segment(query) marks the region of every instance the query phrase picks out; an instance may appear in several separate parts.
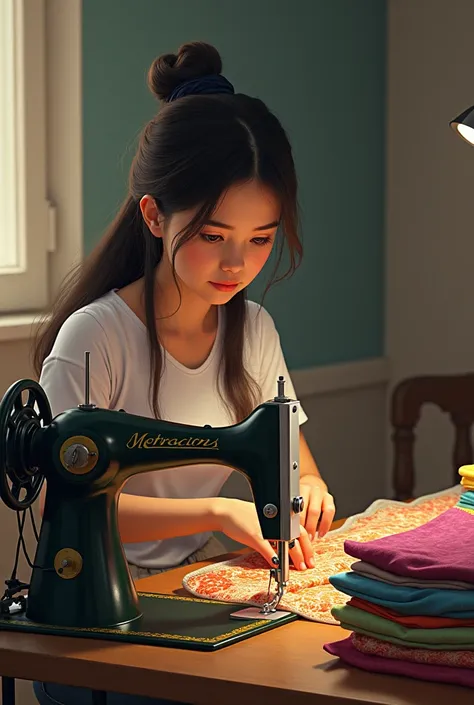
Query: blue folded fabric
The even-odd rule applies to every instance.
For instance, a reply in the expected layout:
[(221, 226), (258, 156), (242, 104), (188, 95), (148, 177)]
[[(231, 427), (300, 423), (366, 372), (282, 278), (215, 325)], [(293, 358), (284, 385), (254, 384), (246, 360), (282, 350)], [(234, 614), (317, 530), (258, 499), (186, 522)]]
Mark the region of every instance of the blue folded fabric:
[(457, 503), (457, 506), (468, 509), (474, 509), (474, 492), (469, 490), (461, 494), (461, 495)]
[(436, 589), (411, 588), (409, 587), (392, 585), (357, 574), (351, 571), (329, 576), (329, 582), (339, 591), (350, 596), (357, 597), (393, 610), (404, 615), (425, 615), (465, 619), (474, 619), (474, 590)]

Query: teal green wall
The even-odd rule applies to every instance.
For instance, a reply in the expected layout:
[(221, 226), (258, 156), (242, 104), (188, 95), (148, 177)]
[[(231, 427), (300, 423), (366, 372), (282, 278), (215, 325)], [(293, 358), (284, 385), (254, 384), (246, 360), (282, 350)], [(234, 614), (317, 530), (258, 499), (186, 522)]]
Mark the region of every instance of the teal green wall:
[[(384, 141), (386, 0), (245, 0), (209, 0), (170, 2), (151, 0), (83, 0), (84, 178), (84, 215), (86, 252), (96, 243), (124, 196), (128, 169), (138, 133), (156, 108), (145, 84), (146, 71), (155, 56), (166, 51), (175, 51), (182, 42), (198, 39), (215, 43), (223, 58), (224, 72), (240, 91), (261, 97), (281, 119), (292, 141), (299, 178), (305, 258), (292, 281), (281, 284), (269, 293), (264, 303), (276, 320), (289, 366), (297, 368), (363, 359), (383, 354), (384, 305)], [(263, 282), (252, 288), (253, 299), (260, 297)]]

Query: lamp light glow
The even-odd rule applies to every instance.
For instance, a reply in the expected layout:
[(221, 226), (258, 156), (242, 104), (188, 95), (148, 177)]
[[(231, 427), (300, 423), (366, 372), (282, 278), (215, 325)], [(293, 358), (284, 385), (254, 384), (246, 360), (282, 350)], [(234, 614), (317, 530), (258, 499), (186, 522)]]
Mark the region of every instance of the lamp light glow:
[(453, 130), (464, 140), (472, 146), (474, 146), (474, 106), (472, 106), (455, 118), (449, 123)]

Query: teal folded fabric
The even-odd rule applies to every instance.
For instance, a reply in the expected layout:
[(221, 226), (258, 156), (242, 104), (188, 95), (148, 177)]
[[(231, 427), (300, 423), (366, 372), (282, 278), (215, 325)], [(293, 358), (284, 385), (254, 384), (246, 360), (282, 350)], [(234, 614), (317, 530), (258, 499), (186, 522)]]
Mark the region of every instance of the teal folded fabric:
[(363, 599), (373, 603), (378, 604), (404, 615), (433, 615), (445, 617), (470, 619), (474, 618), (474, 590), (422, 589), (391, 585), (356, 574), (352, 570), (329, 577), (329, 581), (336, 589), (345, 594)]
[(460, 497), (457, 503), (458, 507), (469, 509), (474, 509), (474, 491), (465, 491)]

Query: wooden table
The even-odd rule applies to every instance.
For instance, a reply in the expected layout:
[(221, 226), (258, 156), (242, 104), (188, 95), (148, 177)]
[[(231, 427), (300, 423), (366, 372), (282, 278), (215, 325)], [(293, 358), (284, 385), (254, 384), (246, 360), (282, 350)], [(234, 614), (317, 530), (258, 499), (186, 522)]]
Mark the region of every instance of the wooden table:
[[(12, 678), (35, 680), (87, 687), (99, 691), (110, 691), (164, 698), (197, 705), (239, 705), (243, 702), (253, 705), (353, 705), (357, 703), (393, 705), (432, 705), (437, 701), (459, 705), (472, 705), (474, 693), (471, 689), (365, 672), (344, 665), (322, 650), (323, 643), (346, 637), (348, 632), (338, 627), (299, 620), (212, 653), (75, 638), (0, 631), (0, 675)], [(183, 575), (207, 563), (200, 563), (139, 581), (136, 585), (140, 590), (173, 594), (189, 594), (181, 587)], [(7, 688), (13, 682), (6, 680)]]

